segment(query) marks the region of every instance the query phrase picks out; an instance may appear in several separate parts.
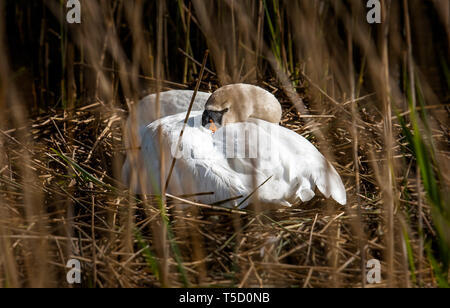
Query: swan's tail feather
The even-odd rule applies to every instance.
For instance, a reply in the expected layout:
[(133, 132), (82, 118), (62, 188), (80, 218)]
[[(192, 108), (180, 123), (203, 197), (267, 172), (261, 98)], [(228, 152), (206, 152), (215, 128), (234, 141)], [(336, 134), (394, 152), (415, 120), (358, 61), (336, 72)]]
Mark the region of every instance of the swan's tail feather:
[(331, 196), (335, 201), (344, 206), (347, 202), (346, 193), (345, 187), (339, 175), (333, 166), (327, 161), (327, 166), (320, 175), (316, 178), (315, 182), (320, 192), (328, 198)]

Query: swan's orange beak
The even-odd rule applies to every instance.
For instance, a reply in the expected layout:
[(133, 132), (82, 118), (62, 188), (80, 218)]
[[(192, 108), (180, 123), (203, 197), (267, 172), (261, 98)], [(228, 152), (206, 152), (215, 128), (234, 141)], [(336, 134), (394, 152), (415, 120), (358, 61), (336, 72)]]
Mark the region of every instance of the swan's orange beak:
[(210, 121), (211, 125), (209, 126), (209, 130), (211, 130), (214, 134), (217, 130), (217, 128), (215, 124), (212, 119)]

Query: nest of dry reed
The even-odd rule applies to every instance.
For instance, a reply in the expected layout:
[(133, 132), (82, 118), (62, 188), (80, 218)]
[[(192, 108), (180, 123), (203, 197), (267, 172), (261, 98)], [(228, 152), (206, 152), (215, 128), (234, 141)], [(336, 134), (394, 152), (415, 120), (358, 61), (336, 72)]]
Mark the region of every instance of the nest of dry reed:
[[(50, 114), (33, 120), (30, 131), (14, 130), (3, 132), (8, 164), (2, 171), (0, 184), (3, 203), (8, 204), (1, 216), (5, 238), (14, 249), (11, 254), (18, 265), (14, 279), (23, 285), (34, 285), (41, 278), (45, 285), (67, 286), (65, 278), (67, 260), (76, 258), (82, 262), (82, 285), (104, 287), (158, 287), (162, 286), (183, 287), (327, 287), (331, 286), (354, 287), (363, 286), (366, 278), (362, 268), (365, 261), (374, 258), (382, 260), (386, 248), (383, 237), (380, 191), (376, 184), (375, 175), (367, 165), (370, 157), (360, 157), (361, 194), (356, 197), (351, 138), (343, 120), (336, 121), (337, 107), (330, 102), (328, 111), (311, 110), (309, 115), (300, 115), (280, 90), (272, 82), (260, 84), (274, 93), (282, 103), (284, 112), (282, 125), (306, 137), (331, 157), (347, 188), (350, 201), (348, 207), (342, 207), (318, 195), (313, 201), (290, 208), (278, 208), (262, 209), (255, 206), (245, 213), (223, 211), (192, 206), (181, 210), (173, 199), (167, 199), (167, 215), (166, 242), (161, 242), (161, 226), (165, 223), (155, 197), (144, 198), (131, 195), (119, 182), (121, 164), (125, 153), (122, 143), (122, 127), (127, 115), (125, 109), (108, 107), (99, 102), (60, 114)], [(403, 247), (396, 247), (397, 268), (405, 268), (393, 274), (400, 281), (409, 281), (409, 272), (402, 262), (404, 255)], [(360, 133), (370, 135), (371, 140), (376, 140), (378, 120), (367, 116)], [(432, 285), (430, 269), (423, 269), (422, 282)], [(28, 134), (29, 144), (20, 143), (14, 136), (20, 133)], [(20, 177), (22, 168), (29, 169), (30, 179)], [(327, 149), (320, 141), (320, 131), (327, 136)], [(302, 87), (304, 101), (308, 106), (308, 92)], [(361, 148), (360, 153), (367, 153), (377, 148)]]

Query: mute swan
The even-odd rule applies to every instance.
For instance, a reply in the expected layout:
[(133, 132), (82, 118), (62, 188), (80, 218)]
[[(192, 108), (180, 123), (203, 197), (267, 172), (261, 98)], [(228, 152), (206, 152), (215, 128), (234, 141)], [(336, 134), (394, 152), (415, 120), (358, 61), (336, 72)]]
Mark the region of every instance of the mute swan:
[[(281, 107), (278, 101), (269, 93), (258, 87), (240, 84), (221, 88), (208, 98), (204, 111), (192, 111), (184, 132), (181, 144), (177, 147), (180, 132), (184, 124), (185, 112), (167, 116), (141, 126), (139, 132), (141, 146), (138, 152), (140, 164), (131, 165), (128, 156), (123, 168), (124, 177), (132, 190), (138, 193), (156, 193), (160, 191), (160, 173), (161, 150), (164, 154), (165, 173), (163, 178), (167, 178), (173, 156), (177, 159), (167, 191), (172, 194), (195, 194), (213, 192), (213, 195), (200, 195), (196, 197), (199, 202), (212, 203), (233, 199), (223, 206), (238, 206), (243, 209), (256, 197), (259, 202), (289, 206), (300, 201), (305, 202), (313, 199), (315, 187), (327, 197), (331, 197), (342, 205), (346, 204), (346, 191), (341, 179), (334, 168), (312, 144), (301, 136), (277, 124), (281, 116)], [(206, 127), (211, 121), (221, 127), (214, 133)], [(162, 132), (162, 145), (158, 141), (158, 131)], [(258, 187), (255, 196), (247, 198)]]

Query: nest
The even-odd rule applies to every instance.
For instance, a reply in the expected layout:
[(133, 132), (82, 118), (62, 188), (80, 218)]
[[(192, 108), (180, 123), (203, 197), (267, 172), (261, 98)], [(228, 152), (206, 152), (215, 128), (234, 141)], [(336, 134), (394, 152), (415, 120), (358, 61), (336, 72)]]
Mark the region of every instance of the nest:
[[(357, 197), (355, 191), (351, 139), (343, 121), (335, 119), (339, 109), (331, 104), (330, 109), (322, 113), (311, 109), (312, 115), (300, 115), (279, 89), (266, 87), (279, 97), (284, 109), (282, 125), (306, 137), (332, 158), (348, 189), (349, 203), (345, 208), (318, 195), (310, 202), (297, 205), (292, 208), (262, 208), (257, 203), (246, 211), (229, 211), (212, 208), (193, 206), (181, 208), (192, 197), (166, 198), (164, 203), (156, 196), (133, 196), (120, 183), (120, 170), (125, 154), (122, 141), (122, 127), (127, 115), (123, 109), (105, 106), (99, 102), (83, 108), (37, 118), (31, 124), (31, 130), (14, 130), (3, 132), (7, 166), (1, 173), (2, 200), (6, 206), (1, 214), (4, 238), (14, 249), (13, 254), (19, 264), (17, 279), (26, 285), (33, 285), (33, 279), (42, 279), (47, 286), (66, 285), (66, 262), (73, 258), (82, 262), (82, 286), (117, 287), (159, 287), (163, 286), (220, 287), (357, 287), (367, 283), (362, 267), (363, 261), (375, 258), (382, 260), (385, 247), (380, 211), (381, 197), (372, 170), (361, 162), (361, 193)], [(394, 273), (398, 279), (404, 279), (408, 269)], [(325, 132), (329, 137), (324, 145), (320, 132)], [(403, 258), (400, 250), (396, 259)], [(377, 125), (368, 123), (369, 128)], [(360, 161), (369, 159), (361, 156)]]

